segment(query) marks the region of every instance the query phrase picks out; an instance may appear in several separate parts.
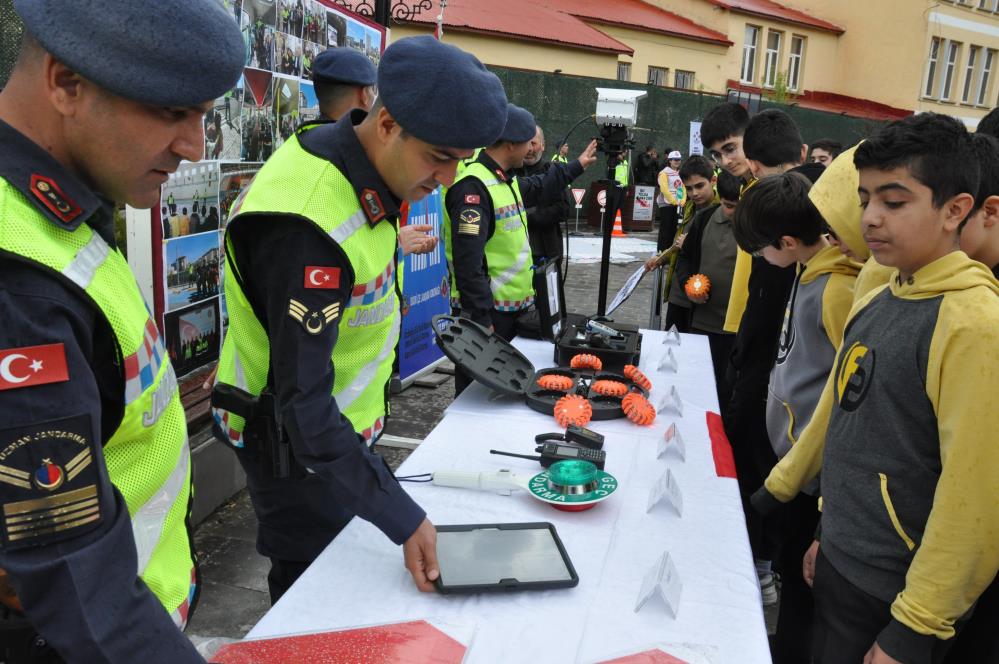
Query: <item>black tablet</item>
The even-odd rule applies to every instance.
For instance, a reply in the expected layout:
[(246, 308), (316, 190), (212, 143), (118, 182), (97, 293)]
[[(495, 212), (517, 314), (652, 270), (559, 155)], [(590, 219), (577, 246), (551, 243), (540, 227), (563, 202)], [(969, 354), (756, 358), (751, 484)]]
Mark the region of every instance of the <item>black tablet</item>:
[(451, 525), (437, 526), (437, 553), (441, 572), (435, 586), (442, 593), (471, 593), (513, 590), (541, 590), (573, 587), (578, 584), (578, 577), (554, 526), (550, 522), (530, 523)]

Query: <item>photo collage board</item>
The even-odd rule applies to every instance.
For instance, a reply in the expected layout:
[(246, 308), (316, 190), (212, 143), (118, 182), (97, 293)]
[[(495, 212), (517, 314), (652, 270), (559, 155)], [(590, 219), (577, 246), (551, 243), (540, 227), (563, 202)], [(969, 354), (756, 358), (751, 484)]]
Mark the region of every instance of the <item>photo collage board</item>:
[(235, 88), (217, 99), (205, 117), (205, 151), (203, 162), (182, 164), (162, 188), (159, 215), (162, 228), (163, 326), (166, 347), (178, 375), (184, 375), (217, 360), (228, 319), (222, 281), (225, 265), (224, 232), (232, 205), (268, 157), (289, 138), (298, 127), (319, 117), (319, 104), (311, 79), (315, 56), (330, 48), (351, 48), (365, 53), (377, 67), (385, 43), (385, 29), (364, 20), (328, 0), (221, 0), (240, 27), (244, 41), (244, 71)]

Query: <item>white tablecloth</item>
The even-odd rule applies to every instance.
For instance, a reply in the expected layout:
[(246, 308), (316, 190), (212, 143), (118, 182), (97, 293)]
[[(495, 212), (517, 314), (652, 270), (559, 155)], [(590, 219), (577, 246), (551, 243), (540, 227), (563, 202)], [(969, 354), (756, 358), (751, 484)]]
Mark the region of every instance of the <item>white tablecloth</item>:
[[(760, 596), (735, 479), (716, 477), (704, 413), (717, 408), (707, 337), (684, 335), (678, 349), (679, 373), (656, 370), (665, 351), (662, 333), (645, 331), (641, 367), (653, 382), (652, 401), (676, 384), (684, 403), (683, 418), (661, 413), (651, 427), (639, 427), (623, 419), (591, 423), (591, 428), (606, 435), (607, 469), (621, 484), (616, 493), (593, 509), (578, 513), (559, 512), (519, 491), (510, 496), (412, 483), (406, 487), (436, 524), (548, 521), (554, 523), (581, 579), (577, 588), (553, 591), (453, 596), (418, 593), (403, 566), (402, 552), (369, 523), (355, 519), (248, 635), (248, 639), (416, 619), (475, 626), (468, 662), (592, 662), (665, 644), (687, 644), (709, 662), (749, 664), (770, 662)], [(519, 399), (493, 397), (476, 383), (447, 409), (444, 419), (399, 469), (398, 476), (443, 470), (485, 471), (507, 468), (529, 476), (541, 471), (535, 462), (489, 455), (492, 448), (531, 454), (536, 434), (558, 430), (553, 418), (531, 411)], [(665, 549), (670, 552), (684, 587), (676, 618), (658, 598), (637, 613), (633, 611), (643, 578)], [(683, 492), (684, 511), (681, 518), (664, 502), (646, 513), (649, 489), (669, 466)], [(673, 450), (657, 460), (657, 442), (672, 421), (676, 421), (687, 446), (685, 463)], [(538, 368), (553, 365), (551, 344), (520, 340), (515, 343)]]

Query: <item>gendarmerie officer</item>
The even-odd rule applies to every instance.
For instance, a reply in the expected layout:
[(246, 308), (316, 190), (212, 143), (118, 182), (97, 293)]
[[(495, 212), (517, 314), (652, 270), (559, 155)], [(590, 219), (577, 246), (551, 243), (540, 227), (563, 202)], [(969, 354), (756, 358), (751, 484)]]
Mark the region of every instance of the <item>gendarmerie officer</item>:
[(312, 76), (321, 114), (319, 119), (328, 120), (338, 120), (356, 107), (369, 112), (376, 96), (377, 71), (370, 59), (359, 51), (349, 48), (333, 48), (322, 52), (315, 59)]
[[(233, 446), (247, 474), (250, 495), (259, 521), (257, 549), (273, 561), (268, 580), (273, 600), (280, 596), (355, 514), (371, 522), (403, 548), (406, 565), (420, 590), (430, 590), (437, 575), (435, 530), (423, 511), (400, 486), (382, 459), (367, 448), (381, 433), (387, 411), (387, 391), (400, 325), (396, 256), (398, 211), (402, 200), (419, 200), (453, 179), (458, 161), (470, 156), (475, 146), (494, 141), (506, 123), (507, 103), (501, 82), (471, 55), (427, 36), (398, 40), (384, 52), (377, 78), (381, 95), (370, 114), (357, 110), (337, 122), (303, 127), (277, 151), (237, 203), (227, 229), (227, 269), (225, 286), (230, 323), (223, 345), (213, 403), (219, 436)], [(439, 95), (444, 82), (462, 95)]]
[[(452, 283), (452, 305), (456, 312), (483, 326), (491, 328), (503, 339), (510, 340), (515, 336), (517, 316), (534, 301), (532, 258), (528, 235), (526, 208), (559, 202), (567, 185), (595, 161), (596, 141), (592, 141), (578, 159), (566, 164), (554, 162), (546, 173), (524, 178), (514, 177), (513, 170), (522, 167), (536, 132), (535, 118), (528, 110), (509, 104), (507, 123), (500, 137), (479, 152), (475, 160), (465, 164), (459, 178), (446, 194), (445, 246)], [(456, 394), (460, 394), (472, 379), (458, 368), (455, 375)]]
[(0, 421), (0, 567), (6, 570), (27, 621), (39, 634), (22, 650), (24, 633), (10, 630), (19, 614), (9, 612), (0, 627), (8, 661), (133, 662), (202, 662), (182, 631), (196, 594), (194, 558), (188, 528), (191, 474), (185, 421), (173, 369), (127, 263), (114, 242), (113, 200), (146, 209), (159, 202), (160, 187), (182, 160), (199, 161), (204, 148), (203, 117), (215, 99), (234, 86), (242, 69), (243, 45), (238, 27), (215, 0), (164, 0), (155, 7), (126, 0), (68, 3), (45, 0), (16, 0), (26, 31), (22, 51), (0, 99)]

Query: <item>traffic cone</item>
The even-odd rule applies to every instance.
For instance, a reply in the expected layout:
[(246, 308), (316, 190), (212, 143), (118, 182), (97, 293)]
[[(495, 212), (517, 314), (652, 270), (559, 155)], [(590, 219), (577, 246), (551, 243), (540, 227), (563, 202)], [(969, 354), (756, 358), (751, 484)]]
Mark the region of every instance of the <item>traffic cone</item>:
[(622, 221), (622, 217), (620, 209), (617, 209), (616, 215), (612, 232), (612, 237), (627, 237), (623, 230)]

